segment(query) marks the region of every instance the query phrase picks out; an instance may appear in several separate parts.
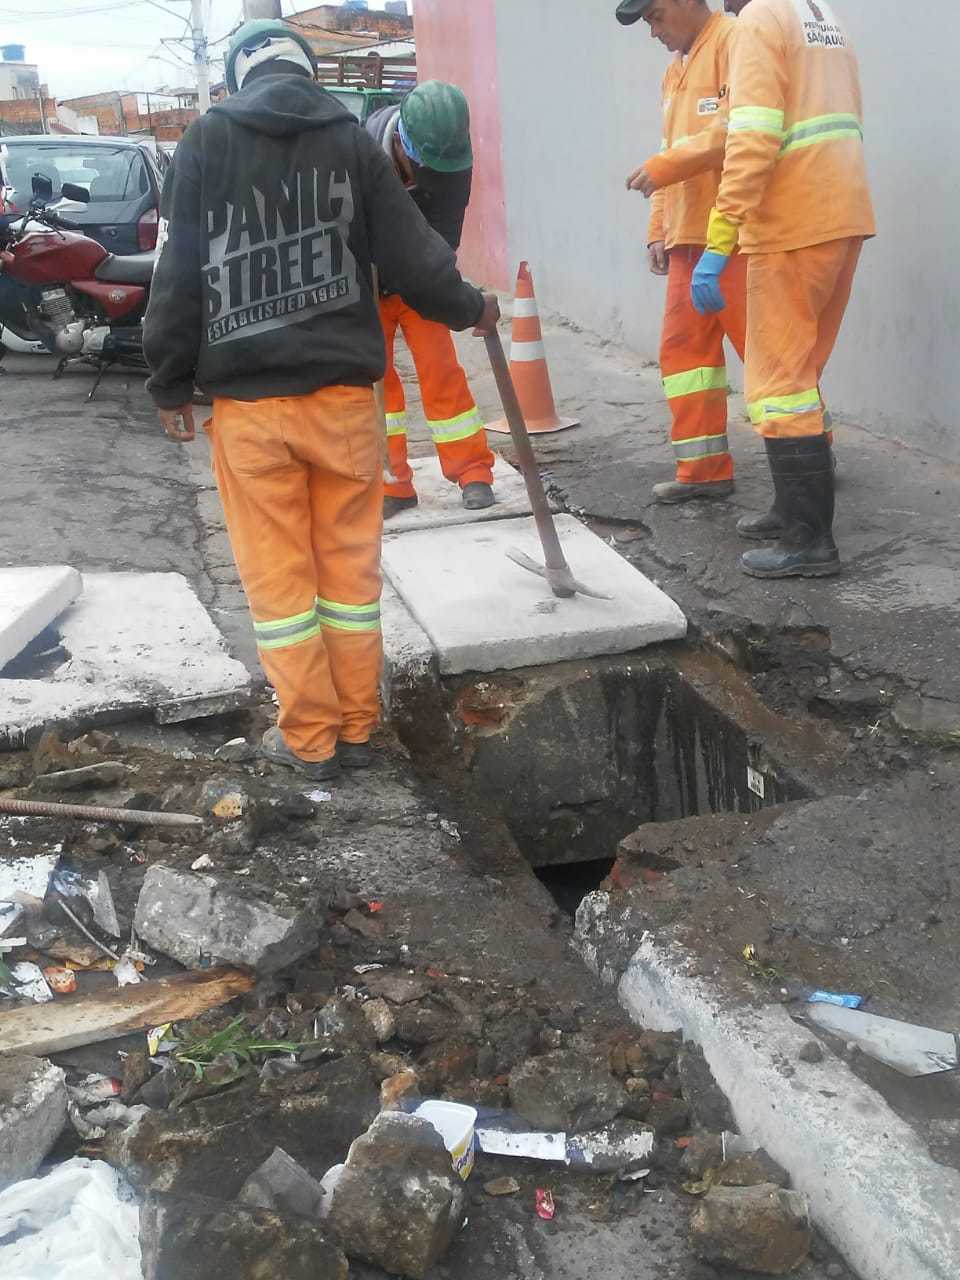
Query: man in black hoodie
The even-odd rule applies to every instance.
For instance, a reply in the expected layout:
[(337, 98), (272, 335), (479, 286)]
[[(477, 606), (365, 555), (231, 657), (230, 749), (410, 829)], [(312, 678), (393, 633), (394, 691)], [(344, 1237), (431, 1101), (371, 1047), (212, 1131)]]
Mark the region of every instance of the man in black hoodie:
[(381, 646), (379, 615), (382, 496), (380, 429), (371, 385), (383, 376), (387, 359), (370, 264), (377, 263), (381, 280), (419, 312), (451, 328), (492, 332), (499, 315), (495, 296), (482, 294), (461, 280), (452, 251), (411, 202), (386, 156), (340, 104), (314, 81), (316, 62), (307, 40), (281, 21), (259, 21), (240, 28), (227, 56), (227, 83), (233, 95), (190, 126), (180, 143), (163, 191), (158, 261), (144, 328), (144, 347), (151, 374), (147, 385), (168, 436), (181, 442), (194, 439), (192, 400), (195, 384), (213, 395), (213, 418), (206, 426), (230, 539), (252, 614), (263, 666), (279, 697), (279, 724), (264, 735), (265, 756), (317, 780), (330, 780), (343, 768), (370, 764), (369, 736), (377, 721)]

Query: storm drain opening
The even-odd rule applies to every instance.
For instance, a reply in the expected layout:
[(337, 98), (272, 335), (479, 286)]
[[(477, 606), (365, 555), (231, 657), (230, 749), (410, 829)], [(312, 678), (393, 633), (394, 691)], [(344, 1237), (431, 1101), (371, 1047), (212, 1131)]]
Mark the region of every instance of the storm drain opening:
[(757, 734), (715, 704), (668, 661), (602, 660), (496, 675), (462, 684), (453, 693), (455, 721), (472, 786), (495, 803), (520, 851), (563, 911), (572, 915), (584, 896), (598, 887), (612, 869), (620, 841), (643, 825), (726, 812), (751, 812), (811, 794), (770, 757)]

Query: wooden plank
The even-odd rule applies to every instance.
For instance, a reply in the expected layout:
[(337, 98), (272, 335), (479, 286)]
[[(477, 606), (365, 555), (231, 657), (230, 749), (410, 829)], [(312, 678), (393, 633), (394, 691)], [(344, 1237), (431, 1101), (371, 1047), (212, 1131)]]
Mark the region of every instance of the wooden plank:
[(189, 972), (169, 978), (119, 988), (103, 993), (93, 993), (63, 998), (40, 1005), (32, 1005), (0, 1013), (0, 1054), (24, 1053), (41, 1056), (119, 1037), (171, 1021), (191, 1019), (251, 990), (258, 979), (254, 973), (229, 967), (219, 967)]

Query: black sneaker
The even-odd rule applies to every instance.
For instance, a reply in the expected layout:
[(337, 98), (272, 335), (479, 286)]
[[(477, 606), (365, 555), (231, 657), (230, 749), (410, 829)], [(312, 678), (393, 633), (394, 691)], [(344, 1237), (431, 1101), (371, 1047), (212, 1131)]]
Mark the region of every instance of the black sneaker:
[(322, 782), (335, 780), (339, 776), (340, 764), (336, 755), (328, 759), (314, 762), (305, 760), (296, 755), (286, 743), (278, 726), (273, 726), (264, 733), (262, 740), (263, 756), (272, 763), (290, 768), (312, 781)]

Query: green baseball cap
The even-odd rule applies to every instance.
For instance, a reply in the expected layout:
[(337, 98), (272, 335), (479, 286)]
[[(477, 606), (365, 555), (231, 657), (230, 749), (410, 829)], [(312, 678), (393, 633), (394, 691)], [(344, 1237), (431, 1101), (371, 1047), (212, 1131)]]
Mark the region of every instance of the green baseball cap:
[(414, 160), (424, 167), (442, 173), (464, 171), (473, 165), (473, 156), (470, 138), (469, 106), (466, 97), (458, 87), (443, 81), (431, 80), (420, 85), (404, 97), (400, 110), (402, 133), (412, 145)]
[(317, 70), (316, 57), (307, 39), (295, 28), (280, 20), (260, 19), (247, 22), (237, 31), (230, 43), (225, 63), (225, 78), (228, 91), (234, 94), (242, 86), (246, 73), (255, 66), (267, 61), (285, 61), (305, 68), (314, 76)]

